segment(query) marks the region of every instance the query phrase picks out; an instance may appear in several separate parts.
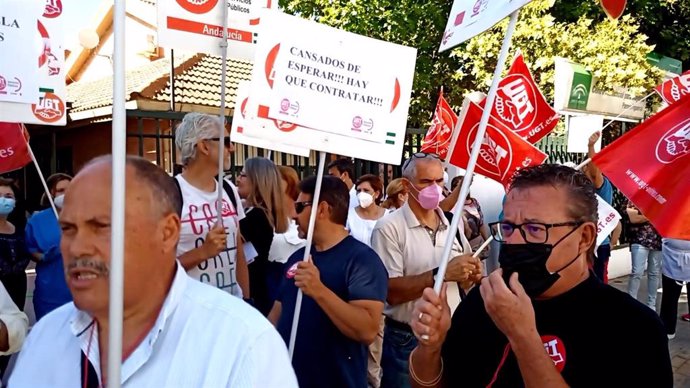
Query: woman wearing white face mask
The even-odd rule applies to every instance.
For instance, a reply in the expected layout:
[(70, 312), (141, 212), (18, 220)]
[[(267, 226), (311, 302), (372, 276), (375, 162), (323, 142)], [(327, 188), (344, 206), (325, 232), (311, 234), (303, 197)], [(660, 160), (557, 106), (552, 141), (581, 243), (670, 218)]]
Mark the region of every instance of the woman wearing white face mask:
[(24, 245), (24, 232), (16, 227), (7, 220), (8, 215), (13, 211), (16, 203), (15, 194), (11, 180), (0, 178), (0, 280), (7, 290), (14, 303), (23, 311), (27, 288), (27, 280), (25, 271), (30, 259)]
[(386, 210), (379, 206), (383, 187), (382, 183), (379, 177), (371, 174), (367, 174), (360, 177), (356, 182), (355, 187), (359, 204), (348, 213), (347, 228), (351, 235), (358, 240), (370, 246), (372, 232), (377, 220), (386, 215)]

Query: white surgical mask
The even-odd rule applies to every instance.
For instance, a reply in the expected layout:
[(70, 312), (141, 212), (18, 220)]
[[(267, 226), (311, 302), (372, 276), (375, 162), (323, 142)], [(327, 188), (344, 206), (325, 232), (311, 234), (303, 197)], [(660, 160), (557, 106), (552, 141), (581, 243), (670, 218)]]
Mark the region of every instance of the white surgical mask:
[(61, 194), (57, 196), (53, 200), (56, 207), (61, 209), (63, 208), (64, 200), (64, 194)]
[(360, 207), (365, 208), (366, 208), (373, 204), (374, 200), (373, 196), (370, 194), (365, 192), (361, 192), (357, 194), (357, 196)]

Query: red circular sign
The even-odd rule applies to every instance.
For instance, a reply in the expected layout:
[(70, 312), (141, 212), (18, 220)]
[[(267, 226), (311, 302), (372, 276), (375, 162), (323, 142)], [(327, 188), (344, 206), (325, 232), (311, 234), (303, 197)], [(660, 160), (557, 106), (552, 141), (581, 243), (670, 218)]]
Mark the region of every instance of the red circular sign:
[(551, 358), (554, 363), (554, 365), (559, 372), (562, 372), (566, 364), (566, 351), (565, 346), (563, 342), (559, 337), (551, 335), (542, 335), (541, 338), (546, 352)]
[(53, 123), (58, 121), (65, 115), (65, 106), (62, 100), (55, 94), (48, 92), (41, 98), (40, 97), (39, 104), (32, 104), (32, 109), (34, 116), (38, 118), (38, 119), (47, 123)]
[(48, 18), (55, 18), (61, 15), (63, 9), (61, 0), (46, 0), (46, 4), (44, 10), (43, 17)]
[(203, 14), (208, 12), (214, 8), (219, 0), (177, 0), (177, 3), (184, 9), (192, 13), (199, 14)]
[(671, 128), (659, 141), (656, 148), (656, 156), (659, 162), (666, 164), (671, 163), (680, 158), (690, 154), (690, 119), (688, 119)]
[[(479, 163), (475, 166), (479, 172), (488, 177), (494, 177), (501, 181), (503, 181), (505, 175), (512, 163), (512, 151), (509, 140), (506, 135), (489, 123), (480, 149), (479, 157), (483, 159), (486, 163)], [(472, 150), (478, 129), (480, 123), (477, 123), (470, 131), (466, 141), (467, 154), (471, 155)]]
[(537, 93), (532, 86), (528, 79), (523, 74), (508, 74), (499, 84), (494, 105), (499, 117), (509, 128), (513, 128), (521, 136), (526, 136), (522, 132), (531, 130), (537, 117)]

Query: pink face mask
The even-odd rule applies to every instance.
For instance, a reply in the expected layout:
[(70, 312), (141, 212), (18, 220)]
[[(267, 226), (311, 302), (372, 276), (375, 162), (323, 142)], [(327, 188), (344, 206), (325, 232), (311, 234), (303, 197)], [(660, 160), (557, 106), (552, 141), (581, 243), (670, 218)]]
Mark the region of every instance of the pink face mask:
[(411, 185), (414, 189), (414, 190), (418, 192), (418, 196), (415, 198), (422, 208), (428, 210), (432, 210), (438, 207), (442, 197), (442, 191), (441, 187), (436, 184), (431, 184), (433, 185), (428, 186), (423, 189), (419, 190), (413, 185)]

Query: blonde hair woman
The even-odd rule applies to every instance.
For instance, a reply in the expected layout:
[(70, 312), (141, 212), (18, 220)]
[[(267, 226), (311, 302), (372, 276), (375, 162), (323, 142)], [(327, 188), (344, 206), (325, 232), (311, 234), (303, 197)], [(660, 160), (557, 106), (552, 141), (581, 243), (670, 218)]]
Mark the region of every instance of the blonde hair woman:
[[(280, 173), (272, 161), (259, 157), (246, 160), (244, 170), (240, 173), (237, 186), (240, 197), (245, 200), (245, 218), (240, 221), (240, 228), (242, 237), (245, 243), (253, 246), (256, 255), (252, 261), (248, 254), (250, 286), (251, 297), (253, 298), (255, 307), (266, 316), (270, 311), (274, 301), (270, 297), (268, 285), (268, 257), (274, 233), (284, 233), (288, 230), (289, 220), (284, 201), (284, 195)], [(248, 253), (251, 249), (245, 249)]]
[(389, 183), (386, 189), (386, 194), (387, 198), (380, 206), (392, 211), (398, 209), (404, 205), (407, 201), (408, 195), (403, 185), (403, 178), (396, 178)]

